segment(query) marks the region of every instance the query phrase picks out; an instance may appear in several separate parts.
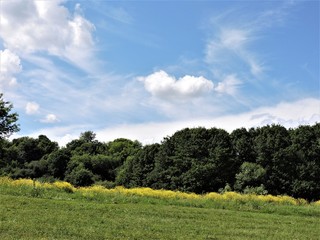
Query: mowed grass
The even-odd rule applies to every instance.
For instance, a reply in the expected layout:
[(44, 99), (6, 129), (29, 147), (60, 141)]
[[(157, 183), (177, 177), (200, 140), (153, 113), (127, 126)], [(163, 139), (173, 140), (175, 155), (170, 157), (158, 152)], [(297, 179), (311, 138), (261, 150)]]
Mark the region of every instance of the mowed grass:
[[(308, 211), (307, 206), (275, 206), (276, 210), (272, 213), (260, 211), (220, 209), (208, 207), (198, 207), (177, 205), (163, 201), (123, 201), (119, 203), (111, 202), (96, 201), (83, 198), (65, 198), (63, 194), (60, 200), (58, 195), (54, 198), (47, 198), (16, 195), (0, 192), (0, 239), (4, 240), (9, 239), (122, 239), (256, 239), (320, 239), (320, 224), (319, 211), (312, 209)], [(280, 208), (287, 208), (282, 212)]]

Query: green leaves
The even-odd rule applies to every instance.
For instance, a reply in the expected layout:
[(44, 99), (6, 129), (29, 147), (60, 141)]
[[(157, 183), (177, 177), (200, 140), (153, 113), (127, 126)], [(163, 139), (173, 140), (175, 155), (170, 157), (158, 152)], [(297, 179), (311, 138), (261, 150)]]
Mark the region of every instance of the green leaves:
[(19, 125), (15, 123), (18, 121), (18, 114), (16, 113), (11, 113), (13, 106), (11, 103), (3, 100), (3, 95), (4, 94), (0, 93), (0, 139), (3, 138), (5, 138), (11, 135), (12, 133), (17, 132), (20, 130), (19, 127)]

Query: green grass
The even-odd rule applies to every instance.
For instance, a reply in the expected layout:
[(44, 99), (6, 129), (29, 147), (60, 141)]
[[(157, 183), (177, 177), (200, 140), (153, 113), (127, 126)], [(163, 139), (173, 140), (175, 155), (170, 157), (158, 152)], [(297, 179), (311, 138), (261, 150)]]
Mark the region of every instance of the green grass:
[(74, 193), (50, 192), (32, 198), (33, 192), (29, 196), (25, 194), (28, 190), (20, 191), (1, 187), (0, 192), (0, 239), (4, 240), (9, 239), (127, 239), (255, 239), (320, 239), (320, 208), (313, 206), (275, 206), (270, 204), (256, 208), (243, 205), (236, 207), (232, 205), (214, 205), (184, 201), (171, 201), (141, 197), (133, 197), (113, 196), (109, 198), (99, 199), (81, 197)]

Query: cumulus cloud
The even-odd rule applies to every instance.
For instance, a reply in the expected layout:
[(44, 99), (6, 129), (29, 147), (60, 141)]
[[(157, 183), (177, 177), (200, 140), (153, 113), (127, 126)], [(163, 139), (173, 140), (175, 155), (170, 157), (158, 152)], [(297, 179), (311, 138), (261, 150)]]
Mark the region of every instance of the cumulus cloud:
[(41, 122), (46, 123), (54, 123), (59, 121), (56, 115), (54, 114), (47, 114), (45, 118), (41, 120)]
[(4, 49), (6, 50), (0, 50), (0, 89), (1, 89), (7, 86), (13, 86), (17, 84), (17, 81), (14, 75), (20, 72), (22, 69), (19, 57), (8, 49)]
[(35, 102), (28, 102), (26, 105), (25, 112), (26, 110), (26, 114), (30, 115), (34, 114), (38, 112), (40, 105)]
[(181, 78), (177, 79), (173, 76), (171, 76), (164, 71), (161, 70), (145, 77), (139, 77), (138, 79), (144, 83), (144, 88), (154, 96), (164, 99), (170, 99), (193, 98), (198, 97), (209, 92), (213, 90), (214, 84), (209, 80), (203, 77), (202, 76), (198, 77), (187, 75)]
[(145, 89), (154, 96), (160, 99), (167, 100), (190, 100), (198, 97), (205, 96), (207, 93), (214, 92), (222, 94), (235, 95), (238, 89), (242, 82), (237, 76), (233, 74), (225, 76), (222, 81), (215, 84), (211, 81), (201, 76), (197, 77), (188, 75), (186, 75), (181, 78), (177, 79), (173, 76), (171, 76), (164, 71), (161, 70), (145, 77), (140, 77), (137, 79), (144, 83)]
[(85, 57), (89, 56), (94, 43), (91, 32), (95, 30), (94, 25), (82, 16), (79, 10), (78, 4), (73, 14), (67, 8), (62, 5), (63, 0), (41, 1), (31, 0), (27, 1), (23, 0), (16, 0), (14, 1), (2, 1), (1, 6), (0, 36), (3, 40), (6, 47), (22, 53), (30, 53), (38, 51), (43, 51), (56, 56), (64, 58), (76, 64), (79, 60), (83, 61)]

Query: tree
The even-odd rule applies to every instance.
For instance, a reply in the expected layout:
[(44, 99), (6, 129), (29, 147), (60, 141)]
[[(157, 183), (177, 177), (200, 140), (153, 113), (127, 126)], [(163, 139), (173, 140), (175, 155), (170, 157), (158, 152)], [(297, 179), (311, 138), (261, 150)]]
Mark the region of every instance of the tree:
[(43, 156), (47, 154), (49, 154), (53, 152), (58, 150), (59, 148), (58, 143), (56, 142), (52, 142), (47, 136), (43, 135), (39, 135), (37, 141), (37, 147)]
[(3, 138), (10, 136), (11, 134), (20, 130), (19, 127), (18, 123), (17, 125), (16, 123), (18, 119), (18, 114), (16, 113), (10, 113), (13, 107), (13, 105), (9, 102), (3, 100), (3, 95), (4, 94), (0, 93), (0, 139)]
[(17, 158), (16, 160), (21, 164), (28, 163), (32, 161), (40, 160), (42, 156), (42, 154), (40, 150), (37, 145), (38, 145), (38, 143), (36, 139), (29, 137), (20, 137), (22, 138), (13, 139), (11, 148), (16, 148), (17, 152)]
[(265, 184), (265, 186), (269, 193), (276, 195), (285, 193), (287, 184), (290, 180), (288, 173), (294, 165), (292, 165), (291, 157), (289, 157), (287, 148), (290, 147), (291, 143), (289, 132), (286, 128), (280, 125), (269, 125), (257, 129), (251, 134), (255, 135), (254, 140), (254, 148), (257, 158), (256, 163), (262, 166), (266, 170), (266, 174), (267, 178)]
[(208, 130), (200, 127), (191, 129), (187, 128), (179, 131), (169, 138), (165, 139), (155, 156), (154, 168), (150, 175), (150, 183), (152, 188), (161, 188), (201, 193), (205, 192), (218, 191), (218, 189), (224, 187), (226, 183), (233, 184), (235, 175), (238, 169), (232, 154), (233, 151), (229, 134), (225, 131), (221, 129), (213, 128)]
[(61, 180), (63, 180), (65, 176), (65, 173), (67, 169), (67, 166), (70, 160), (71, 156), (70, 152), (66, 149), (64, 148), (58, 150), (53, 152), (49, 155), (48, 154), (47, 161), (48, 171), (50, 174), (52, 176)]
[(139, 151), (142, 147), (141, 143), (137, 141), (133, 141), (128, 139), (123, 138), (119, 138), (117, 139), (116, 139), (111, 142), (107, 143), (107, 155), (112, 156), (113, 159), (119, 162), (119, 166), (123, 164), (128, 157), (133, 156)]
[(296, 172), (292, 182), (292, 193), (291, 193), (294, 197), (298, 197), (305, 198), (309, 200), (317, 200), (320, 195), (320, 130), (320, 125), (319, 123), (313, 126), (301, 126), (298, 128), (291, 131), (291, 135), (292, 143), (291, 147), (290, 152), (293, 157), (291, 158), (295, 161), (291, 163), (295, 168)]
[(253, 140), (251, 134), (252, 136), (251, 132), (254, 130), (247, 131), (245, 128), (241, 128), (233, 131), (230, 136), (232, 145), (236, 159), (237, 159), (237, 163), (241, 165), (242, 163), (247, 162), (255, 162), (256, 158), (253, 147)]
[(87, 131), (80, 134), (80, 140), (84, 141), (85, 142), (93, 142), (95, 140), (96, 136), (97, 135), (93, 132), (91, 131)]
[(80, 164), (70, 172), (71, 173), (67, 175), (65, 180), (78, 187), (79, 186), (88, 186), (94, 183), (93, 177), (94, 177), (91, 171), (87, 169), (82, 165)]
[(243, 191), (247, 188), (256, 188), (261, 186), (264, 182), (266, 176), (266, 172), (264, 168), (260, 165), (255, 163), (248, 162), (244, 162), (240, 167), (240, 172), (235, 176), (236, 180), (235, 184), (234, 189), (238, 191)]
[(78, 139), (73, 140), (66, 145), (66, 149), (72, 153), (72, 155), (83, 155), (88, 154), (92, 155), (101, 154), (105, 153), (105, 148), (104, 144), (95, 139), (96, 134), (91, 131), (87, 131), (82, 133)]
[(117, 175), (116, 184), (121, 185), (128, 187), (137, 187), (141, 186), (146, 187), (150, 186), (149, 180), (150, 174), (154, 169), (155, 157), (159, 150), (160, 144), (153, 144), (151, 145), (147, 145), (144, 147), (133, 156), (129, 157), (124, 163)]

